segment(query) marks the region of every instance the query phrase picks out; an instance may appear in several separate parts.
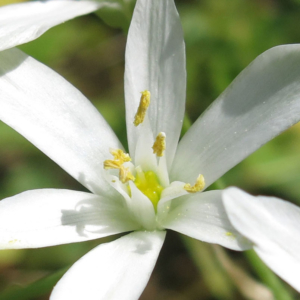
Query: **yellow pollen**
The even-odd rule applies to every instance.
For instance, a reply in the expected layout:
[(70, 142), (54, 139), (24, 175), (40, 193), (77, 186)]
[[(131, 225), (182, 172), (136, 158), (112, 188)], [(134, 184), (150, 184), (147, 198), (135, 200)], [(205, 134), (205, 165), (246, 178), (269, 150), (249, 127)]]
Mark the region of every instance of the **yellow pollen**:
[(104, 163), (104, 169), (119, 169), (121, 167), (122, 163), (121, 161), (117, 160), (105, 160)]
[(129, 154), (125, 153), (120, 149), (111, 149), (110, 152), (114, 157), (114, 159), (112, 160), (105, 160), (103, 164), (104, 165), (104, 169), (119, 169), (119, 178), (123, 184), (130, 180), (134, 180), (135, 179), (133, 175), (131, 173), (129, 169), (123, 166), (123, 163), (131, 161)]
[(166, 148), (166, 144), (165, 140), (166, 138), (166, 134), (164, 132), (160, 132), (157, 136), (152, 148), (153, 149), (153, 153), (157, 155), (158, 157), (162, 157), (164, 155), (164, 151)]
[(146, 112), (150, 104), (150, 92), (147, 90), (144, 91), (140, 93), (143, 95), (141, 97), (139, 106), (137, 112), (135, 116), (134, 122), (133, 122), (135, 126), (137, 126), (143, 122), (146, 114)]
[(118, 160), (120, 161), (127, 162), (131, 161), (131, 159), (129, 155), (130, 154), (125, 153), (120, 149), (110, 149), (110, 153), (114, 156), (114, 160)]
[(157, 208), (157, 205), (159, 201), (161, 196), (161, 192), (162, 192), (164, 188), (160, 185), (159, 181), (156, 175), (153, 171), (148, 171), (144, 172), (140, 171), (141, 172), (137, 172), (135, 181), (134, 182), (136, 186), (143, 194), (149, 198), (153, 205), (155, 209), (156, 212)]
[(203, 190), (205, 186), (205, 181), (203, 175), (200, 174), (198, 177), (194, 186), (192, 186), (188, 183), (184, 185), (184, 189), (188, 192), (191, 193), (195, 193)]
[(122, 183), (125, 183), (129, 181), (130, 180), (135, 180), (135, 178), (131, 173), (129, 169), (130, 168), (124, 168), (126, 167), (122, 166), (121, 167), (119, 170), (119, 177)]
[(114, 159), (112, 160), (105, 160), (104, 163), (104, 169), (120, 169), (120, 168), (124, 162), (128, 162), (131, 161), (129, 154), (125, 153), (120, 149), (110, 149), (110, 153), (114, 156)]

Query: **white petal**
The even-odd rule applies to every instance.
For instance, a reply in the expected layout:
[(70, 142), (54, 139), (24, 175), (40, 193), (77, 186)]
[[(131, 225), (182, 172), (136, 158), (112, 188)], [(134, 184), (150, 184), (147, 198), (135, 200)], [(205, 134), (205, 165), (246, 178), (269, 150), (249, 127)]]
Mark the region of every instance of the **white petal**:
[(157, 170), (157, 159), (155, 154), (153, 154), (153, 150), (152, 147), (154, 143), (154, 140), (149, 122), (149, 119), (146, 117), (144, 121), (140, 126), (140, 133), (141, 133), (137, 140), (136, 145), (134, 161), (135, 166), (141, 166), (141, 167), (144, 171), (148, 171), (153, 170), (156, 174)]
[(262, 54), (248, 66), (206, 111), (189, 130), (180, 143), (172, 172), (172, 180), (180, 180), (186, 182), (192, 182), (200, 173), (204, 175), (207, 187), (222, 175), (254, 151), (283, 131), (300, 120), (300, 45), (285, 45), (273, 48)]
[(102, 176), (104, 159), (110, 158), (109, 148), (123, 148), (111, 129), (93, 105), (76, 89), (58, 74), (17, 49), (10, 49), (0, 53), (0, 101), (0, 120), (6, 123), (25, 137), (52, 159), (71, 175), (94, 193), (110, 193), (114, 191)]
[(236, 188), (229, 188), (224, 191), (223, 199), (225, 207), (231, 222), (236, 229), (254, 243), (254, 249), (261, 258), (274, 272), (285, 280), (300, 292), (300, 208), (293, 204), (283, 200), (272, 197), (254, 197)]
[(248, 249), (250, 245), (249, 241), (242, 236), (234, 229), (229, 220), (221, 199), (222, 191), (216, 190), (192, 195), (187, 198), (175, 199), (168, 203), (169, 209), (167, 216), (163, 214), (164, 219), (158, 220), (163, 228), (171, 229), (199, 240), (206, 242), (219, 244), (228, 248), (236, 250), (241, 250)]
[(129, 182), (131, 193), (131, 201), (132, 199), (131, 206), (131, 210), (132, 210), (136, 220), (140, 224), (147, 230), (151, 230), (155, 229), (155, 212), (154, 207), (152, 203), (147, 196), (144, 195), (136, 186), (132, 181)]
[(177, 198), (184, 195), (188, 195), (189, 194), (184, 188), (185, 183), (177, 181), (173, 182), (168, 186), (168, 187), (163, 190), (161, 194), (161, 198), (158, 203), (158, 206), (165, 205), (165, 202), (167, 202), (172, 199)]
[(158, 159), (158, 164), (157, 173), (159, 177), (160, 184), (165, 187), (169, 186), (170, 184), (168, 171), (167, 166), (166, 156), (164, 155)]
[(0, 201), (0, 249), (17, 248), (33, 248), (49, 246), (94, 239), (122, 232), (130, 231), (139, 228), (137, 224), (131, 220), (129, 213), (122, 205), (121, 199), (111, 199), (83, 192), (66, 190), (48, 189), (35, 190), (28, 191)]
[(185, 57), (185, 49), (182, 30), (178, 14), (173, 0), (155, 0), (151, 1), (139, 0), (136, 5), (129, 31), (126, 49), (125, 82), (126, 116), (130, 153), (134, 157), (135, 148), (139, 134), (139, 128), (133, 125), (134, 117), (140, 101), (141, 91), (148, 90), (151, 92), (151, 101), (148, 113), (154, 137), (161, 131), (166, 132), (166, 141), (167, 147), (166, 151), (168, 166), (170, 166), (176, 150), (183, 119), (185, 102), (186, 82)]
[(0, 8), (0, 51), (31, 41), (37, 38), (52, 27), (78, 16), (87, 14), (100, 8), (103, 4), (96, 1), (61, 1), (54, 0), (50, 1), (38, 1), (8, 5)]
[(71, 268), (62, 278), (55, 287), (50, 298), (52, 300), (67, 300), (65, 299), (80, 300), (84, 299), (93, 300), (137, 300), (146, 286), (152, 272), (165, 237), (165, 232), (159, 231), (155, 232), (136, 232), (132, 233), (112, 242), (98, 246), (91, 251), (74, 264)]
[[(132, 218), (139, 225), (138, 229), (154, 230), (156, 228), (155, 223), (155, 212), (154, 207), (152, 203), (147, 196), (144, 195), (136, 186), (132, 181), (129, 182), (129, 186), (126, 184), (122, 184), (120, 180), (115, 176), (111, 175), (106, 177), (113, 188), (117, 190), (122, 196), (129, 212), (130, 212)], [(129, 194), (129, 187), (130, 189), (130, 197)]]

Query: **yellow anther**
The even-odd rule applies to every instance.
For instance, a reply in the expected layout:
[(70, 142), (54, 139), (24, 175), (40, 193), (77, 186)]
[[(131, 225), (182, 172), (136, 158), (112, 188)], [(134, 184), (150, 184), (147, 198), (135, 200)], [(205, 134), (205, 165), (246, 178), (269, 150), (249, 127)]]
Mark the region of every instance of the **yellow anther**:
[(120, 149), (110, 149), (110, 153), (114, 156), (114, 159), (112, 160), (105, 160), (104, 163), (104, 169), (120, 169), (120, 168), (124, 162), (128, 162), (131, 161), (129, 154), (125, 153)]
[(188, 183), (184, 185), (184, 189), (188, 192), (191, 193), (195, 193), (203, 190), (205, 186), (205, 181), (203, 175), (200, 174), (198, 177), (194, 186), (192, 186)]
[(125, 183), (129, 181), (130, 180), (135, 180), (135, 178), (130, 171), (129, 168), (126, 168), (123, 166), (122, 165), (119, 171), (119, 177), (122, 183)]
[(130, 154), (125, 153), (120, 149), (110, 149), (110, 153), (114, 156), (114, 160), (118, 160), (123, 162), (122, 163), (131, 161), (131, 159), (129, 155)]
[(137, 112), (135, 116), (134, 122), (133, 122), (135, 126), (137, 126), (143, 122), (146, 114), (147, 108), (149, 107), (150, 103), (150, 92), (147, 90), (144, 91), (140, 93), (143, 95), (141, 97), (139, 106)]
[(114, 157), (114, 159), (112, 160), (105, 160), (103, 164), (104, 165), (104, 169), (119, 169), (119, 178), (123, 184), (130, 180), (134, 180), (135, 178), (131, 173), (129, 169), (123, 166), (124, 163), (127, 162), (131, 161), (129, 154), (125, 153), (120, 149), (111, 149), (110, 152)]
[(105, 160), (104, 163), (104, 169), (119, 169), (122, 165), (123, 162), (122, 162), (118, 160)]
[(166, 148), (166, 144), (165, 140), (166, 138), (166, 134), (164, 132), (160, 132), (157, 136), (152, 148), (153, 149), (153, 153), (157, 155), (158, 157), (162, 157), (164, 155), (164, 151)]

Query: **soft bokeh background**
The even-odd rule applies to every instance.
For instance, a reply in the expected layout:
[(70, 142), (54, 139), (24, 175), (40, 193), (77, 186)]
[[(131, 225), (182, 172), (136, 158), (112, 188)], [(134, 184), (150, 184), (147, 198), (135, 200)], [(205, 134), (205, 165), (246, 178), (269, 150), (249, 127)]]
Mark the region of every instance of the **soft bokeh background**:
[[(205, 109), (256, 56), (273, 46), (290, 43), (300, 43), (300, 0), (175, 0), (181, 17), (186, 43), (188, 80), (187, 89), (187, 114), (185, 128), (199, 116)], [(124, 56), (127, 23), (130, 13), (130, 4), (124, 16), (110, 11), (101, 12), (100, 17), (94, 14), (75, 19), (53, 28), (37, 40), (20, 47), (25, 52), (54, 69), (72, 83), (92, 101), (113, 128), (122, 142), (126, 144), (124, 97), (123, 88)], [(243, 254), (212, 246), (169, 232), (154, 272), (141, 300), (155, 299), (176, 300), (221, 299), (300, 299), (299, 294), (279, 279), (263, 265), (251, 251)], [(226, 186), (235, 185), (253, 194), (275, 195), (300, 205), (300, 123), (264, 146), (226, 174), (218, 184)], [(48, 299), (51, 288), (65, 270), (83, 255), (98, 244), (116, 237), (88, 242), (40, 249), (0, 251), (0, 299), (37, 300)], [(44, 188), (63, 188), (83, 190), (82, 186), (62, 170), (52, 161), (13, 130), (0, 123), (0, 199), (4, 198), (29, 189)], [(109, 27), (106, 22), (115, 25), (117, 20), (122, 20), (122, 29)], [(0, 0), (0, 6), (21, 1)]]

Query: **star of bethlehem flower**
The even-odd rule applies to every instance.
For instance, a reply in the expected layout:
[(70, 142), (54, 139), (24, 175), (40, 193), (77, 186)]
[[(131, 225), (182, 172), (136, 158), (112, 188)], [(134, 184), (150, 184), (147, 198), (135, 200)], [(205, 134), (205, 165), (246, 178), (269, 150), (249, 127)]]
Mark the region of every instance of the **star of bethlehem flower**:
[[(178, 144), (184, 114), (186, 82), (185, 49), (180, 21), (173, 0), (137, 0), (126, 45), (125, 89), (126, 119), (129, 149), (127, 153), (109, 126), (90, 102), (77, 90), (56, 73), (15, 48), (0, 52), (0, 119), (24, 136), (88, 189), (92, 193), (54, 189), (31, 190), (0, 201), (0, 245), (1, 249), (36, 248), (89, 240), (124, 232), (132, 232), (110, 243), (100, 245), (76, 262), (54, 288), (51, 299), (138, 299), (148, 281), (163, 243), (167, 228), (206, 242), (216, 243), (235, 250), (246, 250), (252, 245), (274, 270), (299, 290), (299, 284), (284, 275), (293, 269), (293, 276), (298, 272), (291, 263), (285, 268), (282, 260), (268, 259), (272, 253), (286, 259), (291, 257), (281, 250), (283, 241), (293, 255), (298, 246), (290, 240), (292, 234), (282, 239), (285, 227), (277, 225), (284, 219), (278, 214), (266, 214), (267, 201), (259, 198), (252, 203), (249, 196), (237, 189), (207, 191), (203, 190), (252, 152), (300, 119), (300, 66), (300, 45), (288, 45), (276, 47), (264, 53), (245, 69), (222, 95), (203, 113)], [(266, 237), (275, 223), (280, 234), (271, 241)], [(285, 220), (297, 211), (293, 205), (287, 203)], [(255, 220), (246, 207), (255, 205), (260, 209)], [(266, 230), (256, 233), (262, 222)], [(299, 252), (292, 258), (299, 263)], [(298, 225), (296, 221), (288, 223), (291, 227)], [(299, 236), (299, 226), (293, 230)]]

